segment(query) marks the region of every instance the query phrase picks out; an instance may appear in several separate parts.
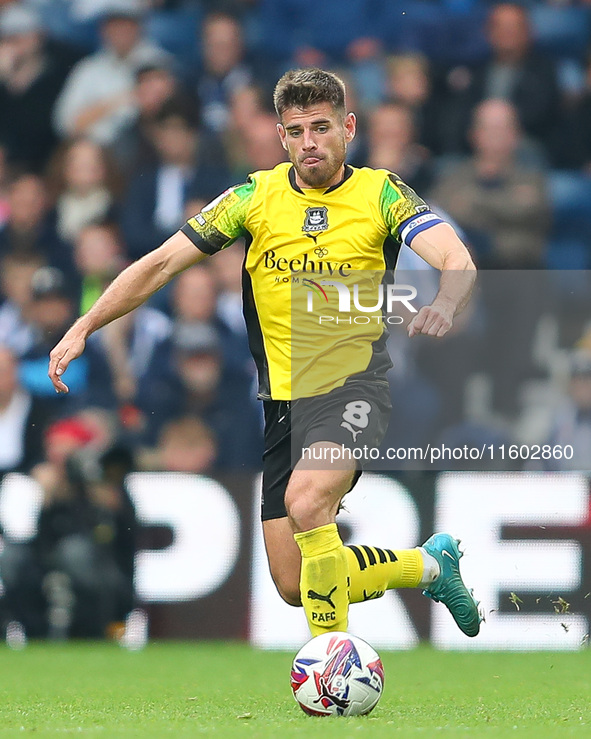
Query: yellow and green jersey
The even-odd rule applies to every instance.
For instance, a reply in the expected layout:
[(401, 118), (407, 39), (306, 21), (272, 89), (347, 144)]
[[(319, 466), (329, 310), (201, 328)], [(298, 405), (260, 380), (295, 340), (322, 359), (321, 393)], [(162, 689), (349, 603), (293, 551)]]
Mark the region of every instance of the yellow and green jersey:
[[(243, 301), (250, 346), (258, 369), (260, 398), (281, 400), (318, 395), (343, 385), (348, 378), (356, 375), (383, 376), (390, 365), (385, 345), (386, 336), (380, 308), (368, 312), (369, 322), (348, 321), (337, 298), (345, 285), (352, 295), (359, 282), (359, 295), (367, 295), (379, 285), (386, 270), (394, 269), (401, 243), (409, 244), (417, 233), (442, 221), (401, 179), (385, 170), (346, 167), (344, 180), (329, 189), (299, 189), (292, 164), (282, 163), (272, 170), (253, 173), (246, 183), (230, 188), (187, 222), (181, 229), (200, 250), (210, 255), (230, 245), (236, 238), (245, 237), (246, 249), (243, 271)], [(371, 297), (364, 305), (372, 305)]]

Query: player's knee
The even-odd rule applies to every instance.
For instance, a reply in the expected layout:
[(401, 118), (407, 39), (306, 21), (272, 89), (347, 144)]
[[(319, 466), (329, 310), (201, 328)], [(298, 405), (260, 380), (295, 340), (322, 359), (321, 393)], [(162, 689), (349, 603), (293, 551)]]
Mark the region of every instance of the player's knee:
[(329, 513), (327, 509), (326, 500), (321, 496), (315, 495), (313, 490), (304, 490), (293, 489), (285, 494), (285, 502), (286, 510), (294, 531), (306, 531), (324, 524)]

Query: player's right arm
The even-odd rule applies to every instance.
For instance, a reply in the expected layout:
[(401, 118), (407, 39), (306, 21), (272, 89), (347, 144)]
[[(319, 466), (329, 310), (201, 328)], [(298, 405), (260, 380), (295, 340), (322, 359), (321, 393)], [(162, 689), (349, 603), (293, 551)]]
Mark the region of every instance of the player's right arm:
[(131, 265), (118, 275), (88, 312), (76, 321), (50, 353), (49, 376), (57, 392), (68, 393), (68, 388), (61, 377), (71, 362), (83, 353), (87, 338), (95, 331), (138, 307), (179, 273), (210, 255), (230, 245), (243, 231), (248, 211), (256, 185), (256, 178), (250, 178), (246, 183), (230, 188), (206, 206), (161, 246)]
[(145, 302), (148, 298), (165, 285), (177, 274), (204, 259), (207, 255), (195, 247), (189, 238), (180, 231), (172, 236), (161, 246), (132, 264), (119, 274), (87, 313), (76, 321), (50, 353), (49, 376), (57, 392), (68, 392), (68, 388), (61, 378), (71, 361), (77, 358), (83, 353), (87, 338), (94, 332), (114, 320), (128, 313)]

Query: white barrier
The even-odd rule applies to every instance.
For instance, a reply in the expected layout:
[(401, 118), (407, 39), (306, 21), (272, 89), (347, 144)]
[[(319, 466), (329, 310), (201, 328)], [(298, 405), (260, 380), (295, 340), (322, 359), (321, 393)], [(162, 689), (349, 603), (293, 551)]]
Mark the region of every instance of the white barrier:
[[(555, 613), (551, 603), (578, 591), (580, 604), (585, 581), (583, 545), (573, 538), (552, 539), (545, 531), (550, 527), (579, 527), (582, 541), (587, 537), (589, 502), (589, 480), (581, 474), (442, 473), (436, 482), (434, 519), (436, 530), (447, 530), (461, 537), (468, 554), (462, 561), (463, 576), (482, 600), (487, 620), (476, 640), (462, 636), (444, 607), (425, 600), (423, 618), (425, 625), (431, 607), (431, 642), (442, 649), (577, 649), (590, 629), (586, 613)], [(173, 534), (170, 545), (158, 550), (138, 551), (136, 561), (136, 587), (144, 603), (166, 603), (169, 607), (215, 594), (240, 565), (246, 574), (248, 569), (238, 556), (249, 536), (252, 540), (250, 604), (243, 595), (232, 604), (236, 620), (243, 624), (246, 609), (250, 609), (250, 640), (262, 648), (297, 648), (309, 638), (303, 610), (289, 607), (279, 598), (268, 572), (259, 519), (259, 480), (252, 492), (252, 531), (231, 494), (222, 484), (207, 477), (169, 473), (133, 473), (127, 481), (142, 525), (169, 527)], [(346, 500), (347, 511), (338, 518), (351, 530), (351, 542), (391, 548), (405, 548), (420, 544), (420, 509), (409, 489), (396, 480), (366, 473)], [(350, 630), (381, 648), (410, 648), (418, 643), (417, 628), (398, 593), (389, 592), (381, 599), (350, 607)], [(0, 523), (7, 537), (25, 542), (34, 532), (42, 497), (38, 485), (25, 475), (7, 474), (0, 489)], [(501, 538), (503, 526), (539, 526), (539, 537), (521, 541)], [(510, 591), (531, 600), (536, 592), (545, 594), (536, 613), (508, 605)]]

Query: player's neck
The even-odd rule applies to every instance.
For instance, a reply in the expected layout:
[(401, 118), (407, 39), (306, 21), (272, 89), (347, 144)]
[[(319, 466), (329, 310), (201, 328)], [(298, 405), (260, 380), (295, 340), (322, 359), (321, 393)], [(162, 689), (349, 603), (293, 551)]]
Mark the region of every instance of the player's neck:
[(323, 183), (320, 183), (316, 185), (309, 185), (301, 179), (296, 169), (294, 167), (295, 173), (295, 181), (298, 187), (302, 189), (327, 189), (339, 184), (344, 180), (346, 173), (346, 166), (344, 162), (332, 178)]

